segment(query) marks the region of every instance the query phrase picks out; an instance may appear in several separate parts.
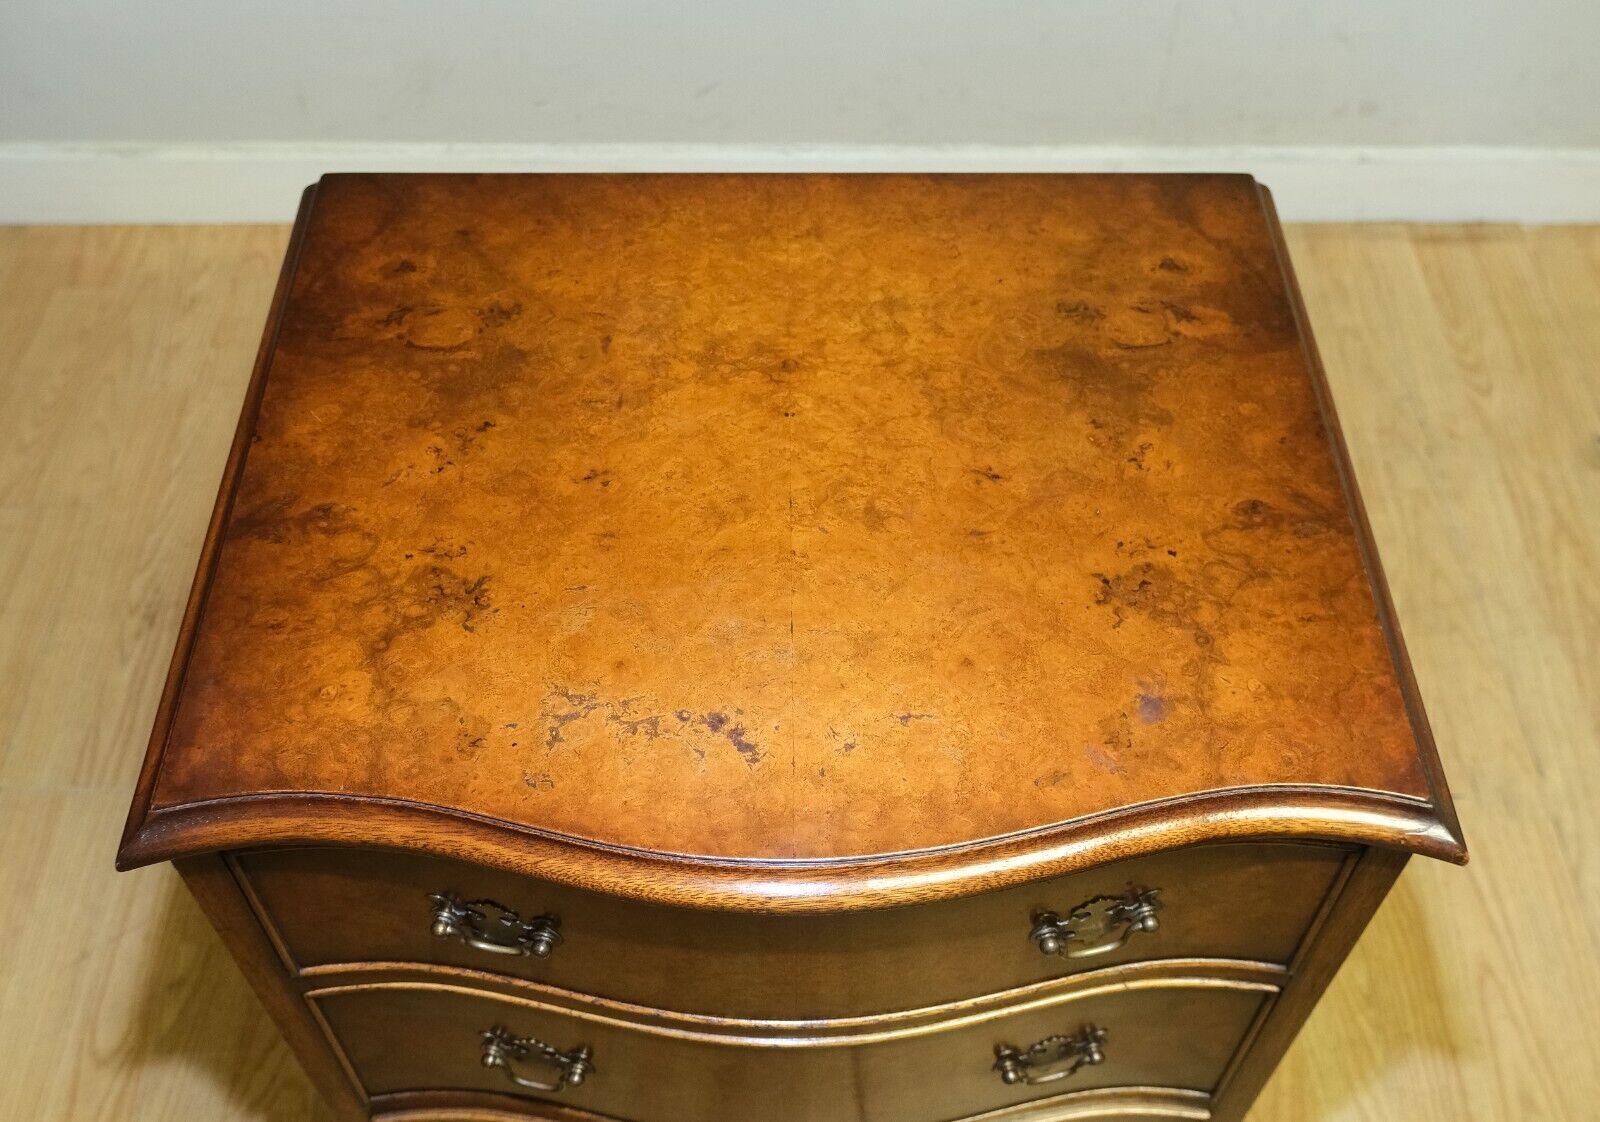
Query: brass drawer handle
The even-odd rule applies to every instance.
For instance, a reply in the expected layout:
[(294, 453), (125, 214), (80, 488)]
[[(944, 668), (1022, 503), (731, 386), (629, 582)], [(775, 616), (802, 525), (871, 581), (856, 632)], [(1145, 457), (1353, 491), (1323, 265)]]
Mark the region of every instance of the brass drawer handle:
[(1136, 933), (1154, 933), (1160, 927), (1156, 914), (1162, 907), (1158, 890), (1130, 888), (1124, 895), (1095, 897), (1075, 907), (1063, 918), (1054, 912), (1046, 911), (1036, 914), (1030, 936), (1042, 953), (1049, 955), (1059, 954), (1069, 958), (1085, 958), (1109, 953), (1121, 947)]
[(436, 893), (429, 896), (433, 914), (432, 935), (441, 938), (458, 938), (470, 948), (493, 953), (547, 958), (562, 940), (559, 917), (546, 915), (524, 922), (516, 912), (491, 900), (464, 901), (452, 893)]
[[(592, 1051), (586, 1044), (565, 1052), (531, 1037), (516, 1037), (500, 1025), (481, 1032), (482, 1046), (481, 1062), (486, 1068), (500, 1068), (511, 1082), (522, 1088), (544, 1092), (558, 1092), (568, 1086), (579, 1086), (595, 1069), (591, 1061)], [(541, 1063), (554, 1067), (557, 1073), (553, 1082), (543, 1082), (518, 1074), (513, 1065), (522, 1063)]]
[[(1053, 1082), (1071, 1077), (1084, 1067), (1098, 1065), (1104, 1061), (1105, 1030), (1087, 1024), (1077, 1034), (1048, 1036), (1021, 1050), (1002, 1044), (995, 1047), (996, 1061), (993, 1068), (1006, 1085), (1024, 1084), (1031, 1085)], [(1034, 1070), (1053, 1067), (1066, 1062), (1068, 1067), (1036, 1075)]]

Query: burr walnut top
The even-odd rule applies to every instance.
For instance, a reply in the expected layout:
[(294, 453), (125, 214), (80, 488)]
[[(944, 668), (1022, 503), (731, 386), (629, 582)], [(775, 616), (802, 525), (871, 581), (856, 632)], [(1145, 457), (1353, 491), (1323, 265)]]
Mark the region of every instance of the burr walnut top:
[(613, 889), (626, 865), (668, 899), (696, 877), (766, 899), (837, 894), (875, 875), (932, 895), (1161, 844), (1261, 833), (1362, 837), (1459, 858), (1460, 843), (1264, 190), (1243, 176), (330, 176), (308, 191), (130, 825), (124, 863), (249, 842), (342, 840), (436, 848)]

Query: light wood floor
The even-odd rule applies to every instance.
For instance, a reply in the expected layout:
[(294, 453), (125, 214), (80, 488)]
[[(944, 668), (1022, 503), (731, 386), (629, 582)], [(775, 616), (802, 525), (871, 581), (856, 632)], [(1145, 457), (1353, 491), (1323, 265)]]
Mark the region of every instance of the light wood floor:
[[(1289, 238), (1474, 859), (1466, 870), (1415, 861), (1253, 1113), (1256, 1122), (1554, 1122), (1600, 1116), (1600, 506), (1600, 229), (1300, 227)], [(0, 902), (0, 1119), (295, 1122), (323, 1118), (305, 1081), (205, 923), (166, 868), (116, 876), (110, 864), (287, 231), (279, 228), (0, 229)]]

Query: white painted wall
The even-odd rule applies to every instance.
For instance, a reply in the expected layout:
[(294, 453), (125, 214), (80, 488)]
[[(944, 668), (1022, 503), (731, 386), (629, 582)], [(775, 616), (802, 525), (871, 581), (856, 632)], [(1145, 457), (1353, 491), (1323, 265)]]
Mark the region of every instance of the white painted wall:
[[(203, 163), (222, 194), (169, 217), (267, 217), (239, 211), (290, 205), (240, 199), (312, 166), (1062, 166), (1300, 165), (1308, 185), (1332, 174), (1352, 215), (1404, 210), (1418, 168), (1441, 163), (1423, 194), (1447, 196), (1463, 170), (1497, 184), (1496, 199), (1457, 182), (1452, 208), (1491, 217), (1541, 217), (1537, 210), (1600, 210), (1600, 154), (1600, 5), (1588, 0), (868, 0), (855, 3), (764, 0), (476, 0), (0, 0), (0, 216), (46, 218), (145, 207)], [(1410, 209), (1423, 216), (1441, 204), (1417, 198)]]

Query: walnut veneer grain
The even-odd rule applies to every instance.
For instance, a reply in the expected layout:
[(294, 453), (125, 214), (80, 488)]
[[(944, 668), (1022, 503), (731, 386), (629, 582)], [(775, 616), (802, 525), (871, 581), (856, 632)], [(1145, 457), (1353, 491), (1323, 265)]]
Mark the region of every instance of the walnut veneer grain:
[[(817, 865), (907, 855), (891, 867), (935, 871), (916, 884), (885, 883), (867, 903), (968, 890), (1070, 864), (1248, 829), (1374, 840), (1458, 858), (1462, 847), (1339, 445), (1264, 193), (1246, 176), (334, 176), (309, 193), (124, 848), (128, 864), (250, 841), (352, 840), (343, 824), (514, 865), (542, 845), (555, 878), (682, 902), (850, 898), (851, 875), (818, 881)], [(1073, 829), (1097, 815), (1140, 815), (1125, 828)]]

